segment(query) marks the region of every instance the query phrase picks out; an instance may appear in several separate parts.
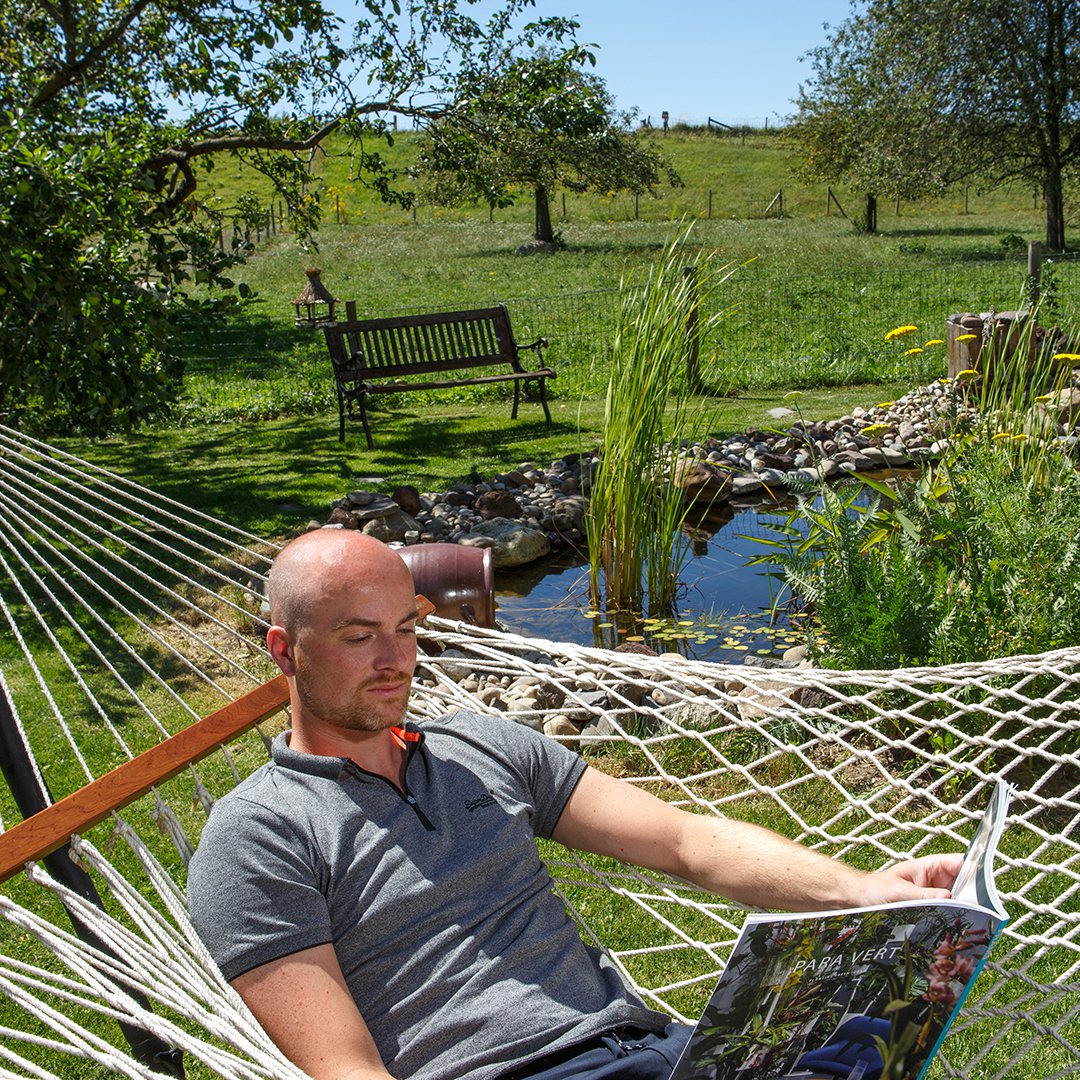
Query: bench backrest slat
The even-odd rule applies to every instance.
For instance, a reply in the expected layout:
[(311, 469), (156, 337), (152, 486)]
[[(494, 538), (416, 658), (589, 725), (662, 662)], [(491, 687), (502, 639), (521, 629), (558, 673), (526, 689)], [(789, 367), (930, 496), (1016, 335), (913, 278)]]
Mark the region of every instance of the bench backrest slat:
[(505, 363), (517, 371), (521, 370), (505, 307), (467, 311), (353, 321), (323, 327), (332, 361), (340, 379), (352, 383), (373, 378), (457, 370), (476, 366)]

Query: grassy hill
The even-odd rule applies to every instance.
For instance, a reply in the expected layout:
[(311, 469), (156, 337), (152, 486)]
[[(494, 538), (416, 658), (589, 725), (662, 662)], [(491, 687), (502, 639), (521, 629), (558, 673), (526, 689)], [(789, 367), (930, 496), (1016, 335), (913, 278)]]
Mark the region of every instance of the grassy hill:
[[(556, 255), (523, 258), (514, 253), (532, 234), (532, 193), (523, 190), (514, 206), (492, 212), (486, 206), (420, 207), (414, 212), (384, 204), (353, 172), (354, 157), (344, 142), (333, 142), (313, 160), (309, 193), (320, 200), (324, 217), (315, 249), (301, 250), (287, 229), (269, 237), (251, 232), (256, 253), (236, 275), (260, 293), (262, 312), (285, 318), (304, 283), (303, 268), (320, 264), (326, 284), (342, 299), (356, 299), (365, 313), (375, 314), (476, 305), (494, 300), (545, 297), (613, 288), (632, 266), (652, 257), (683, 221), (694, 221), (693, 242), (734, 264), (752, 264), (755, 275), (826, 275), (907, 271), (949, 263), (961, 274), (963, 266), (1009, 256), (1015, 265), (1018, 290), (1027, 240), (1040, 238), (1044, 224), (1030, 192), (1015, 186), (992, 191), (958, 190), (941, 199), (907, 204), (880, 204), (878, 236), (861, 235), (852, 224), (861, 207), (861, 193), (834, 187), (834, 194), (850, 217), (827, 205), (828, 185), (799, 181), (791, 145), (781, 133), (754, 133), (740, 139), (687, 129), (649, 135), (672, 160), (686, 185), (637, 200), (626, 194), (553, 194), (553, 219), (566, 247)], [(223, 158), (205, 178), (203, 193), (227, 208), (248, 188), (269, 207), (268, 185), (232, 158)], [(383, 153), (390, 164), (403, 171), (413, 159), (419, 135), (403, 131)], [(761, 219), (761, 210), (782, 191), (784, 216)], [(762, 280), (754, 290), (776, 289)], [(791, 309), (807, 312), (805, 299)], [(1001, 300), (987, 296), (982, 307)], [(919, 313), (907, 311), (903, 322)]]

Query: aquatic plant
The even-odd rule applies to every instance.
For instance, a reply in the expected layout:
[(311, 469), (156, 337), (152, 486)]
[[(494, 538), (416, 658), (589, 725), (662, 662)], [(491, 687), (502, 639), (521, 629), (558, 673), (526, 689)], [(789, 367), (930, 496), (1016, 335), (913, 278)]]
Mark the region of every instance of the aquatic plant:
[(690, 542), (681, 529), (689, 508), (680, 485), (670, 482), (682, 455), (684, 443), (708, 430), (708, 400), (694, 395), (696, 376), (687, 369), (697, 345), (720, 314), (701, 317), (703, 303), (733, 269), (716, 267), (710, 255), (699, 252), (691, 262), (687, 231), (675, 238), (655, 264), (623, 280), (610, 363), (598, 465), (591, 484), (587, 529), (590, 564), (590, 590), (593, 604), (613, 610), (641, 610), (647, 597), (650, 614), (670, 612)]

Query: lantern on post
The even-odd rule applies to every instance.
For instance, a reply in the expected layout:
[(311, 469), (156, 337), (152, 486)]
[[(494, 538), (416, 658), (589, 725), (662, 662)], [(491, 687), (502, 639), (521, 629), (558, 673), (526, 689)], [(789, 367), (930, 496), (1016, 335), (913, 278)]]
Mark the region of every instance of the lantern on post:
[(305, 272), (308, 280), (303, 290), (293, 303), (296, 314), (296, 324), (315, 326), (322, 323), (334, 321), (335, 309), (337, 301), (321, 281), (319, 268), (308, 268)]

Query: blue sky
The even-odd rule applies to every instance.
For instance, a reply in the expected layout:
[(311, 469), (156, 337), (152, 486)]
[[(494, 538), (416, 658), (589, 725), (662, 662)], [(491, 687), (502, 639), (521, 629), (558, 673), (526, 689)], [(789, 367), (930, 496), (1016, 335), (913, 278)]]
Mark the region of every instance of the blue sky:
[(809, 66), (797, 58), (828, 38), (822, 24), (839, 25), (851, 12), (848, 0), (672, 0), (537, 0), (536, 12), (575, 16), (581, 24), (580, 39), (598, 45), (596, 69), (621, 109), (635, 107), (658, 126), (661, 112), (666, 109), (672, 122), (704, 123), (709, 115), (726, 123), (748, 121), (759, 124), (791, 113), (799, 84), (808, 78)]

